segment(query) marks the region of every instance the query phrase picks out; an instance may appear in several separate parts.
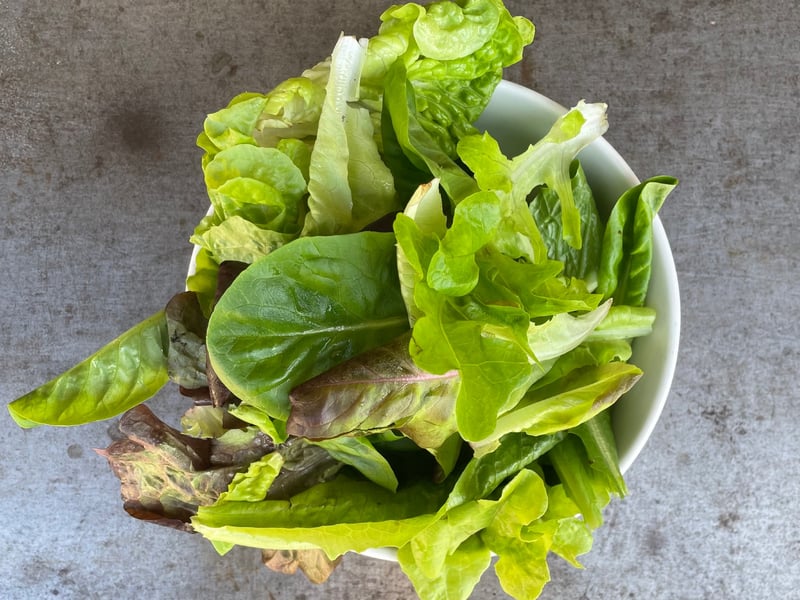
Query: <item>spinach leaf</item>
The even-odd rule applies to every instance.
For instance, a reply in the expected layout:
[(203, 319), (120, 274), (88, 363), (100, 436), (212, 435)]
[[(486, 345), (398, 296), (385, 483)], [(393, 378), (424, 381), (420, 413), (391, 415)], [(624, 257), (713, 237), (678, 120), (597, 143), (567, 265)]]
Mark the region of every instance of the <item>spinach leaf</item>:
[(241, 401), (274, 418), (285, 420), (289, 415), (289, 391), (302, 382), (361, 352), (386, 343), (409, 328), (397, 277), (394, 235), (381, 233), (363, 232), (336, 236), (302, 237), (261, 258), (239, 275), (218, 302), (210, 319), (206, 339), (210, 362), (220, 379)]
[(102, 420), (118, 415), (148, 399), (168, 382), (167, 366), (168, 336), (165, 314), (162, 310), (130, 329), (86, 359), (47, 383), (10, 403), (7, 408), (18, 425), (27, 428), (43, 425), (63, 426), (76, 425)]

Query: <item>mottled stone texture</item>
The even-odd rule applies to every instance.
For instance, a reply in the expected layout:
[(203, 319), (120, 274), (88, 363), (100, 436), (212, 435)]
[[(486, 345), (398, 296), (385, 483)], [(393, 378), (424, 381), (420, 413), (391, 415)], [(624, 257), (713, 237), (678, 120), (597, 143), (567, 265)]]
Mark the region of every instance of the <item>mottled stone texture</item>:
[[(800, 533), (794, 515), (800, 495), (800, 443), (796, 405), (800, 298), (796, 282), (800, 244), (797, 209), (800, 117), (796, 107), (800, 66), (800, 15), (789, 0), (562, 2), (509, 0), (510, 11), (530, 17), (537, 24), (537, 41), (507, 76), (568, 105), (583, 99), (608, 102), (611, 128), (607, 136), (641, 177), (668, 173), (683, 181), (661, 212), (680, 275), (684, 329), (673, 393), (651, 441), (628, 474), (630, 497), (613, 505), (582, 572), (553, 560), (553, 579), (543, 598), (622, 599), (789, 598), (800, 578)], [(6, 270), (0, 295), (0, 397), (4, 403), (61, 371), (157, 309), (182, 285), (191, 229), (207, 207), (194, 140), (205, 116), (241, 91), (265, 90), (325, 56), (341, 31), (370, 36), (387, 1), (248, 0), (237, 2), (82, 0), (62, 1), (0, 1), (0, 253)], [(92, 448), (108, 445), (107, 423), (73, 429), (20, 430), (0, 415), (0, 598), (123, 598), (406, 599), (414, 593), (398, 566), (351, 555), (323, 588), (260, 568), (257, 553), (239, 549), (222, 558), (201, 538), (131, 520), (121, 509), (117, 482)], [(504, 598), (494, 575), (486, 574), (473, 597)], [(156, 401), (160, 413), (178, 410), (173, 394)]]

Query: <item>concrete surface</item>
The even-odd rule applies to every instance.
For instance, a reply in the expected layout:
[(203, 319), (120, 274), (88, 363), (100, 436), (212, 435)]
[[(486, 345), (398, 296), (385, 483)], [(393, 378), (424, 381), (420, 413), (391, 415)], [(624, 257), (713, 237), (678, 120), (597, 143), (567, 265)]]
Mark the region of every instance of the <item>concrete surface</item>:
[[(607, 136), (641, 177), (670, 173), (683, 181), (661, 212), (681, 278), (684, 331), (673, 393), (651, 441), (628, 473), (630, 497), (613, 505), (581, 572), (553, 561), (553, 579), (542, 598), (620, 599), (798, 598), (800, 534), (795, 516), (800, 495), (800, 472), (796, 376), (799, 354), (798, 217), (800, 14), (790, 0), (565, 2), (509, 0), (510, 11), (530, 17), (538, 27), (536, 43), (506, 76), (568, 105), (582, 98), (609, 102), (611, 127)], [(265, 90), (325, 56), (341, 31), (371, 36), (388, 1), (81, 1), (0, 1), (0, 250), (5, 274), (0, 292), (0, 397), (4, 403), (45, 381), (155, 310), (182, 285), (190, 230), (207, 207), (194, 140), (204, 117), (243, 90)], [(259, 565), (255, 552), (240, 550), (220, 558), (203, 539), (131, 520), (120, 508), (117, 482), (92, 448), (108, 445), (107, 423), (73, 429), (22, 431), (0, 414), (0, 598), (125, 598), (402, 599), (414, 594), (396, 565), (351, 555), (324, 587), (270, 573)], [(473, 594), (482, 599), (505, 597), (489, 572)], [(158, 410), (170, 410), (173, 397), (159, 397)]]

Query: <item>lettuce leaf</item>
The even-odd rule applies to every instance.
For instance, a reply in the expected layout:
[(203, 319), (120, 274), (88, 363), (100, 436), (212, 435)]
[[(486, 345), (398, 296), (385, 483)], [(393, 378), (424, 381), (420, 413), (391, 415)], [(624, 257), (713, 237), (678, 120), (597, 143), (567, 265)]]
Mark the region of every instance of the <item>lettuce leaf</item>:
[(242, 402), (273, 418), (285, 421), (289, 414), (289, 391), (298, 384), (363, 351), (387, 342), (408, 329), (407, 318), (398, 286), (393, 235), (364, 232), (350, 235), (299, 238), (258, 260), (241, 274), (222, 296), (210, 318), (206, 339), (210, 362), (220, 379)]
[(310, 549), (321, 548), (330, 559), (349, 551), (364, 551), (378, 544), (400, 547), (434, 520), (447, 492), (447, 487), (421, 480), (392, 492), (370, 482), (342, 473), (333, 480), (319, 484), (286, 500), (266, 500), (259, 502), (225, 502), (199, 508), (196, 516), (192, 518), (192, 527), (210, 540), (260, 548)]
[(358, 99), (360, 74), (366, 50), (354, 37), (342, 37), (334, 48), (325, 97), (321, 110), (316, 138), (310, 158), (308, 211), (303, 229), (303, 235), (325, 235), (354, 232), (392, 211), (400, 208), (395, 192), (392, 174), (381, 159), (374, 135), (373, 124), (368, 109), (352, 104)]
[(613, 297), (616, 303), (634, 306), (643, 306), (650, 278), (653, 248), (652, 223), (654, 217), (666, 198), (677, 185), (677, 179), (662, 176), (649, 179), (625, 192), (617, 201), (606, 225), (603, 242), (597, 291), (607, 298)]
[(547, 134), (521, 154), (509, 160), (502, 154), (496, 141), (487, 134), (464, 137), (459, 143), (458, 153), (473, 172), (482, 190), (501, 190), (518, 200), (526, 198), (537, 186), (545, 185), (557, 194), (560, 204), (563, 239), (572, 247), (579, 250), (582, 246), (581, 225), (581, 215), (574, 198), (570, 174), (570, 165), (580, 150), (604, 133), (607, 129), (606, 104), (588, 104), (582, 101), (555, 122)]
[(42, 425), (61, 426), (77, 425), (110, 418), (120, 414), (150, 398), (168, 382), (168, 356), (169, 340), (165, 312), (162, 310), (136, 325), (84, 360), (48, 382), (8, 404), (9, 413), (20, 427), (30, 428)]

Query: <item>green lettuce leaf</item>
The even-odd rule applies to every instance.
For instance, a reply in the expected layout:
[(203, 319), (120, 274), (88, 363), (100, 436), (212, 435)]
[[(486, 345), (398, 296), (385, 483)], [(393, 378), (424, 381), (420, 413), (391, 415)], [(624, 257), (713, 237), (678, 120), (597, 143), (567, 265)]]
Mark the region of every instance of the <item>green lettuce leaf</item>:
[(424, 481), (419, 481), (391, 492), (371, 482), (352, 478), (343, 473), (333, 480), (319, 484), (286, 500), (267, 500), (259, 502), (228, 502), (199, 508), (196, 516), (192, 518), (192, 527), (210, 540), (267, 549), (300, 549), (321, 548), (330, 559), (349, 551), (361, 551), (380, 546), (400, 547), (436, 519), (436, 511), (446, 497), (447, 487)]
[(606, 487), (613, 493), (620, 497), (627, 495), (627, 486), (620, 471), (616, 442), (613, 430), (610, 411), (603, 411), (570, 431), (576, 435), (582, 440), (592, 470), (605, 482)]
[(499, 417), (492, 433), (472, 446), (479, 448), (484, 445), (493, 443), (508, 433), (524, 432), (532, 436), (544, 435), (571, 429), (583, 423), (611, 405), (637, 382), (642, 373), (638, 367), (624, 363), (614, 362), (605, 365), (576, 369), (567, 379), (557, 381), (549, 386), (532, 390), (525, 395), (517, 407)]
[(206, 151), (205, 161), (210, 160), (217, 152), (239, 144), (256, 144), (253, 135), (254, 126), (266, 103), (266, 96), (255, 93), (243, 93), (233, 98), (226, 107), (207, 116), (204, 122), (203, 131), (198, 138), (198, 145)]
[(301, 140), (312, 140), (316, 135), (330, 71), (330, 59), (327, 59), (304, 71), (299, 77), (292, 77), (280, 83), (268, 93), (252, 128), (252, 136), (258, 145), (266, 147), (279, 147), (282, 140), (292, 139)]
[(523, 200), (538, 186), (545, 185), (556, 193), (560, 203), (563, 239), (572, 247), (579, 250), (582, 246), (581, 227), (581, 214), (574, 200), (570, 172), (570, 166), (578, 152), (595, 139), (602, 135), (607, 129), (606, 108), (605, 104), (587, 104), (582, 101), (554, 123), (547, 135), (510, 161), (502, 154), (496, 141), (487, 134), (468, 136), (459, 141), (458, 152), (462, 159), (473, 171), (480, 187), (485, 190), (499, 190), (509, 194), (518, 201)]
[[(422, 185), (414, 192), (403, 213), (414, 221), (422, 234), (441, 238), (445, 233), (447, 225), (447, 219), (444, 213), (438, 178), (429, 183)], [(399, 244), (397, 250), (398, 273), (401, 290), (411, 326), (423, 314), (416, 305), (414, 298), (414, 289), (417, 281), (425, 277), (421, 261), (413, 245), (406, 247), (414, 255), (406, 256), (406, 248)]]
[(304, 381), (361, 352), (385, 343), (407, 330), (408, 322), (398, 284), (393, 235), (365, 232), (351, 235), (300, 238), (259, 259), (239, 276), (222, 296), (210, 318), (206, 340), (210, 362), (220, 379), (241, 401), (274, 418), (285, 420), (289, 415), (289, 391)]
[(480, 456), (474, 456), (463, 469), (447, 499), (445, 507), (449, 509), (467, 502), (487, 497), (491, 494), (505, 481), (516, 473), (532, 464), (551, 449), (565, 437), (566, 433), (560, 432), (554, 434), (536, 437), (521, 433), (514, 433), (504, 436), (496, 448), (490, 453)]
[(652, 226), (653, 219), (667, 196), (677, 185), (677, 179), (662, 176), (649, 179), (625, 192), (619, 199), (613, 208), (605, 229), (599, 275), (598, 290), (605, 298), (614, 297), (616, 304), (639, 306), (644, 304), (650, 279), (653, 249)]
[(296, 234), (282, 233), (261, 227), (238, 215), (233, 215), (222, 221), (207, 228), (200, 233), (196, 233), (191, 237), (190, 241), (206, 250), (216, 263), (221, 263), (225, 261), (236, 261), (250, 264), (281, 246), (296, 238)]
[(41, 386), (8, 404), (9, 413), (20, 427), (30, 428), (42, 425), (69, 426), (107, 419), (122, 413), (150, 398), (167, 383), (169, 339), (165, 314), (162, 310), (133, 327), (83, 361)]
[(344, 436), (336, 438), (313, 442), (323, 448), (335, 459), (354, 468), (372, 482), (392, 492), (397, 491), (398, 481), (388, 461), (377, 451), (366, 437), (359, 437)]
[(595, 203), (593, 193), (580, 163), (576, 160), (570, 165), (570, 178), (573, 200), (580, 216), (581, 248), (577, 249), (567, 243), (563, 231), (561, 203), (558, 194), (550, 187), (541, 187), (530, 202), (530, 210), (542, 235), (548, 250), (548, 256), (563, 263), (565, 276), (574, 277), (585, 281), (590, 290), (596, 288), (602, 244), (603, 225)]
[(274, 148), (264, 148), (242, 143), (217, 153), (204, 169), (205, 181), (210, 200), (220, 221), (236, 215), (264, 228), (289, 233), (298, 231), (301, 207), (306, 191), (306, 182), (300, 170), (286, 154)]
[(308, 211), (303, 230), (304, 235), (325, 235), (354, 232), (392, 211), (400, 208), (395, 192), (392, 174), (381, 159), (374, 135), (373, 124), (368, 109), (352, 105), (358, 99), (360, 74), (366, 49), (353, 37), (341, 37), (333, 51), (329, 78), (319, 120), (316, 140), (310, 158)]
[(463, 541), (457, 548), (446, 555), (440, 571), (431, 578), (421, 570), (421, 563), (414, 561), (408, 556), (411, 551), (407, 544), (398, 550), (398, 561), (403, 571), (412, 583), (418, 596), (430, 600), (465, 600), (469, 598), (482, 575), (491, 564), (491, 552), (482, 542), (479, 536), (475, 535)]

